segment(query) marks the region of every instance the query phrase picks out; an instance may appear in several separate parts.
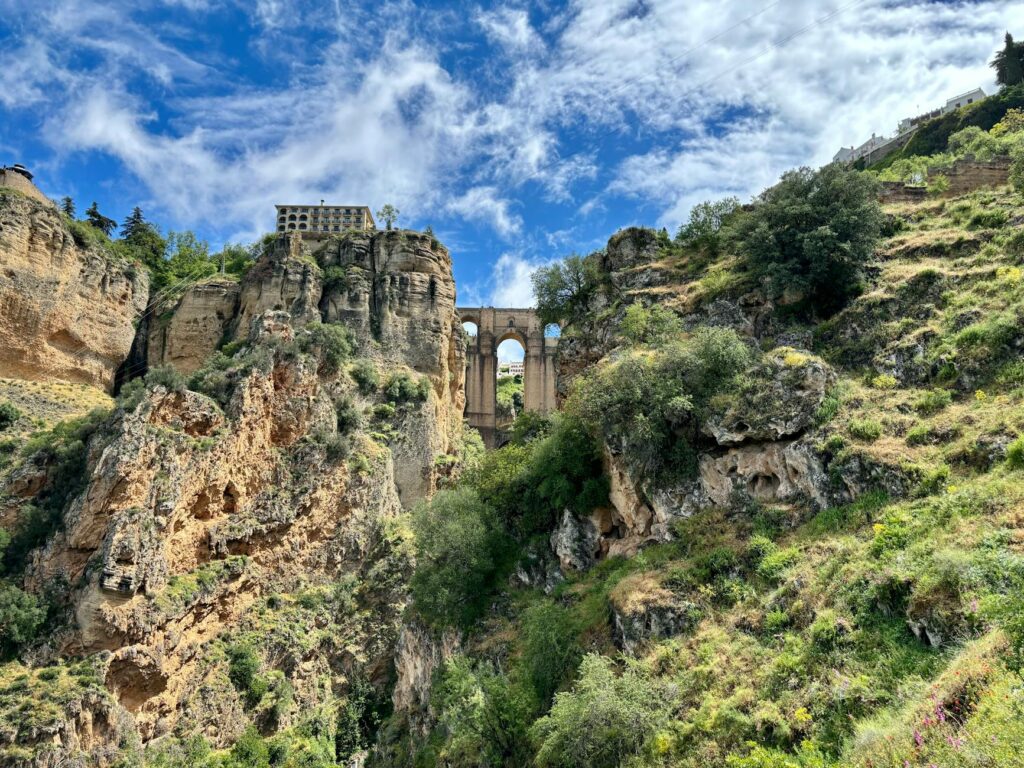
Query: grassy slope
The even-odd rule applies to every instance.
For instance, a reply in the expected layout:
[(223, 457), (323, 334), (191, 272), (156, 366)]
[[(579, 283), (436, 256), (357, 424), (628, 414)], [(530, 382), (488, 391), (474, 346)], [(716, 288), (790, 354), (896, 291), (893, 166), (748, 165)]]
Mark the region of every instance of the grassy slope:
[[(550, 597), (534, 592), (513, 594), (469, 652), (479, 658), (509, 658), (513, 666), (524, 656), (528, 617), (541, 604), (561, 612), (583, 650), (615, 655), (610, 618), (612, 608), (677, 599), (690, 605), (694, 628), (676, 637), (651, 643), (641, 653), (646, 675), (671, 684), (666, 721), (638, 764), (674, 766), (1011, 765), (1024, 744), (1020, 678), (1006, 667), (1006, 640), (992, 619), (994, 606), (1024, 578), (1024, 476), (1001, 460), (986, 459), (985, 447), (994, 437), (1009, 442), (1024, 431), (1024, 371), (1017, 350), (1016, 318), (1024, 314), (1024, 280), (1009, 225), (990, 229), (977, 225), (979, 212), (1004, 211), (995, 221), (1020, 221), (1024, 210), (1019, 194), (985, 191), (957, 200), (889, 208), (905, 224), (880, 250), (873, 290), (816, 332), (817, 350), (840, 370), (842, 402), (830, 425), (832, 449), (866, 454), (919, 479), (912, 498), (897, 501), (872, 493), (849, 507), (824, 511), (809, 519), (793, 508), (708, 511), (679, 524), (677, 541), (649, 548), (632, 560), (611, 560), (571, 580)], [(683, 306), (739, 285), (726, 256), (667, 292), (669, 303)], [(915, 363), (929, 372), (917, 387), (878, 375), (880, 361), (910, 338), (921, 343)]]

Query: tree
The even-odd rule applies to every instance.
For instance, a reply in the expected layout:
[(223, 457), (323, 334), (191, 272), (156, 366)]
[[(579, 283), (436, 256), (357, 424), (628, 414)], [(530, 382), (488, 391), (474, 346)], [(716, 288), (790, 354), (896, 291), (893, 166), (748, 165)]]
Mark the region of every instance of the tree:
[(877, 182), (868, 175), (834, 163), (816, 171), (806, 167), (787, 172), (778, 184), (762, 193), (756, 200), (752, 211), (740, 221), (740, 245), (752, 270), (765, 284), (771, 298), (780, 299), (809, 314), (827, 316), (835, 312), (860, 291), (863, 269), (880, 236), (883, 217), (877, 198)]
[(657, 682), (642, 673), (635, 662), (627, 667), (621, 676), (616, 676), (611, 660), (596, 654), (589, 654), (581, 662), (579, 679), (572, 691), (557, 694), (549, 714), (539, 719), (531, 729), (531, 734), (540, 746), (534, 764), (543, 768), (573, 768), (580, 765), (595, 768), (616, 768), (624, 764), (628, 758), (640, 754), (659, 726), (666, 721), (670, 702), (666, 701), (666, 692), (658, 690)]
[(376, 214), (378, 218), (384, 223), (388, 231), (392, 230), (393, 226), (397, 220), (399, 215), (399, 210), (390, 204), (385, 204)]
[(0, 654), (6, 657), (23, 645), (35, 639), (38, 630), (45, 618), (46, 612), (33, 595), (24, 592), (13, 584), (2, 582), (0, 586)]
[(208, 243), (197, 238), (193, 232), (187, 231), (178, 233), (172, 232), (168, 235), (168, 250), (169, 254), (168, 263), (171, 279), (184, 280), (196, 280), (214, 274), (217, 270), (217, 266), (210, 257)]
[(677, 241), (714, 254), (719, 250), (722, 230), (739, 207), (739, 200), (734, 196), (717, 201), (705, 201), (693, 207), (687, 224), (681, 226), (677, 234)]
[(73, 199), (69, 196), (64, 196), (61, 201), (61, 209), (68, 217), (73, 219), (75, 215), (75, 205)]
[(116, 221), (105, 216), (99, 212), (97, 203), (94, 201), (91, 206), (87, 209), (86, 214), (88, 223), (95, 228), (101, 231), (109, 237), (116, 227)]
[(1012, 86), (1024, 82), (1024, 44), (1016, 43), (1008, 31), (1005, 36), (1005, 44), (1003, 49), (997, 53), (990, 65), (995, 71), (997, 82), (1004, 86)]
[(427, 620), (435, 624), (469, 626), (485, 610), (497, 568), (497, 561), (505, 544), (492, 509), (471, 489), (442, 490), (429, 501), (419, 504), (412, 512), (412, 526), (416, 539), (416, 570), (412, 579), (411, 590), (416, 606)]
[(599, 283), (599, 273), (594, 259), (573, 254), (562, 261), (545, 267), (538, 268), (532, 275), (533, 290), (537, 305), (537, 313), (542, 325), (562, 323), (569, 325), (586, 313), (591, 298)]
[(140, 208), (137, 206), (132, 209), (131, 214), (127, 217), (122, 225), (121, 233), (121, 237), (127, 240), (140, 233), (143, 227), (149, 226), (146, 221)]

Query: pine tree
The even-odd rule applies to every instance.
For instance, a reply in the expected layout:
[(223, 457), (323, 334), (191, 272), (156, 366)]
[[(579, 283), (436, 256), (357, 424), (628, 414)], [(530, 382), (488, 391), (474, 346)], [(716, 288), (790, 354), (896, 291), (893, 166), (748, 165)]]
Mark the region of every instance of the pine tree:
[(1005, 36), (1005, 44), (1003, 49), (997, 53), (991, 63), (991, 67), (995, 70), (997, 82), (1001, 85), (1006, 86), (1016, 85), (1024, 82), (1024, 45), (1015, 42), (1011, 34), (1007, 32)]
[(100, 230), (109, 237), (117, 225), (115, 221), (103, 215), (99, 212), (97, 203), (94, 201), (86, 213), (88, 223), (95, 228)]
[(130, 240), (141, 235), (144, 227), (150, 227), (146, 221), (140, 208), (136, 206), (122, 224), (121, 233), (121, 237), (126, 240)]
[(64, 196), (61, 201), (61, 209), (68, 217), (73, 219), (75, 215), (75, 205), (73, 199), (69, 196)]

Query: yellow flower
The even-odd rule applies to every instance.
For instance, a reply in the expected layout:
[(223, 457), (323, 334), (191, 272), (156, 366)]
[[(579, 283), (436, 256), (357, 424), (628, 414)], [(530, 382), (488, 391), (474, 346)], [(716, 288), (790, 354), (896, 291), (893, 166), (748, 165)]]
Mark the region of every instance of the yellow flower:
[(675, 738), (672, 734), (665, 732), (659, 732), (654, 738), (654, 749), (656, 754), (663, 755), (667, 754), (673, 749), (675, 742)]
[(884, 532), (886, 526), (882, 523), (876, 523), (873, 525), (873, 529), (876, 535), (879, 535)]
[(956, 493), (958, 489), (958, 486), (952, 484), (947, 486), (946, 491), (948, 493), (953, 494), (951, 493)]
[(794, 713), (794, 719), (798, 725), (805, 725), (810, 723), (813, 719), (806, 707), (798, 707)]
[(984, 391), (979, 389), (975, 393), (975, 399), (978, 401), (983, 401), (987, 399), (987, 395)]

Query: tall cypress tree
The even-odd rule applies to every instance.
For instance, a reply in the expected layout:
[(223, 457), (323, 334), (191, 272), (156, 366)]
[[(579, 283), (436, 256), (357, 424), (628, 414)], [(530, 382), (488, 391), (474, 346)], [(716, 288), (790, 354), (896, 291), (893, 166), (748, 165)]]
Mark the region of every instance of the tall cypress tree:
[(1005, 36), (1005, 44), (1003, 49), (996, 54), (990, 66), (995, 70), (997, 82), (1001, 85), (1008, 86), (1016, 85), (1024, 82), (1024, 45), (1015, 42), (1011, 34), (1007, 32)]
[(73, 219), (75, 215), (75, 205), (73, 199), (69, 196), (64, 196), (61, 201), (61, 209), (67, 216)]

